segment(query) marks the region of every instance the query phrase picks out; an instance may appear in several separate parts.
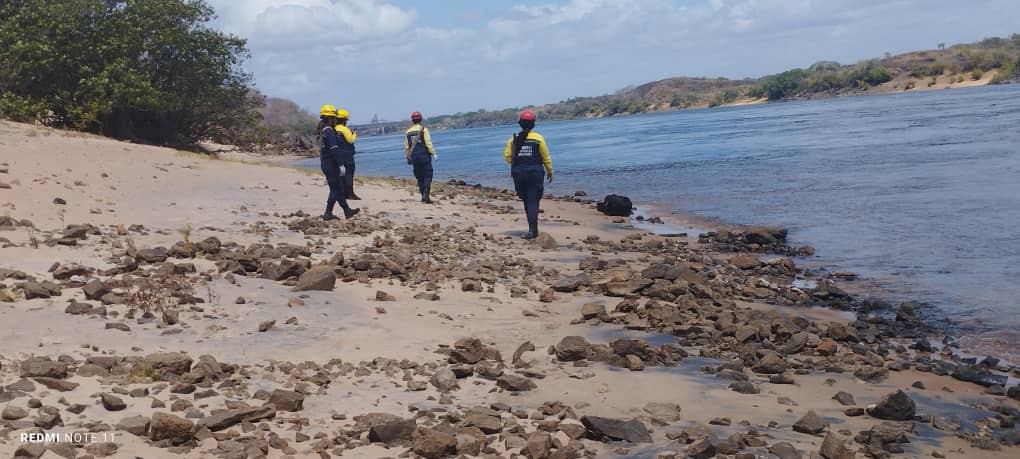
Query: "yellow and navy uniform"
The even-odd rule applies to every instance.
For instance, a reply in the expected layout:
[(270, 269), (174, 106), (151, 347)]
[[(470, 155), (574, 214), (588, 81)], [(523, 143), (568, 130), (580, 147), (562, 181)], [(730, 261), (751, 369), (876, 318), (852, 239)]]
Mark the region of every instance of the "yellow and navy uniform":
[(353, 163), (355, 151), (354, 143), (357, 137), (356, 133), (352, 132), (348, 127), (337, 124), (334, 128), (338, 145), (337, 152), (338, 159), (340, 164), (349, 165)]
[[(414, 124), (405, 131), (405, 155), (409, 161), (414, 153), (426, 153), (429, 155), (435, 155), (435, 150), (432, 144), (429, 130), (420, 124)], [(413, 145), (414, 151), (411, 150)]]
[(519, 151), (514, 154), (514, 144), (515, 140), (520, 134), (516, 134), (508, 140), (504, 152), (504, 159), (506, 163), (513, 166), (524, 165), (542, 165), (547, 173), (551, 174), (553, 170), (551, 158), (546, 142), (543, 136), (533, 131), (528, 131), (527, 135), (522, 144)]

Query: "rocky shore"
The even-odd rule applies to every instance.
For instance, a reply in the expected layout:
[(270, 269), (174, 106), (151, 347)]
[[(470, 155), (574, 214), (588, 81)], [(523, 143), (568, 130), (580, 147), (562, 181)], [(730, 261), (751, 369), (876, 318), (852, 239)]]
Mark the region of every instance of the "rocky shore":
[(0, 440), (0, 455), (7, 457), (355, 457), (692, 458), (1015, 457), (1020, 454), (1020, 370), (994, 359), (962, 356), (954, 340), (925, 325), (913, 303), (894, 305), (858, 298), (839, 287), (848, 272), (812, 279), (812, 289), (794, 286), (807, 275), (796, 258), (812, 254), (811, 247), (790, 247), (782, 228), (731, 228), (691, 235), (655, 235), (636, 229), (626, 217), (603, 215), (581, 194), (544, 201), (542, 238), (523, 242), (521, 207), (510, 192), (459, 182), (435, 186), (436, 206), (417, 204), (412, 182), (395, 179), (365, 179), (359, 186), (364, 212), (353, 220), (324, 222), (315, 217), (326, 189), (321, 176), (292, 169), (227, 161), (0, 121)]

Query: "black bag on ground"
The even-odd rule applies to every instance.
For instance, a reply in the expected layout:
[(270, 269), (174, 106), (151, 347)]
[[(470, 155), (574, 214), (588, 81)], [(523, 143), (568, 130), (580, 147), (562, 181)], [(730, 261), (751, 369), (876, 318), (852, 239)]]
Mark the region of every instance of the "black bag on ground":
[(603, 201), (597, 203), (597, 210), (609, 216), (619, 216), (626, 217), (631, 215), (633, 208), (632, 202), (629, 197), (613, 194), (605, 197)]

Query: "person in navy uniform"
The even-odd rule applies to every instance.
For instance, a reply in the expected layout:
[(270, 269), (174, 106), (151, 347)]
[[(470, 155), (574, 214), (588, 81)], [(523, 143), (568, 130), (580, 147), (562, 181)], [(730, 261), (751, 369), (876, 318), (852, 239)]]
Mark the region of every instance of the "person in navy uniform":
[(412, 125), (405, 132), (405, 155), (407, 163), (413, 166), (413, 172), (416, 179), (421, 196), (421, 203), (431, 203), (430, 192), (433, 175), (433, 168), (432, 163), (437, 156), (431, 140), (429, 130), (422, 125), (422, 114), (416, 111), (411, 114)]
[(543, 174), (546, 182), (551, 183), (553, 179), (553, 171), (551, 159), (547, 144), (543, 136), (533, 131), (537, 117), (532, 110), (523, 110), (519, 116), (519, 124), (522, 131), (513, 135), (507, 142), (504, 152), (504, 160), (511, 165), (511, 173), (518, 196), (523, 201), (529, 227), (528, 231), (522, 238), (527, 239), (535, 239), (538, 235), (538, 218), (540, 201), (544, 193)]
[(341, 146), (341, 137), (337, 133), (337, 111), (332, 105), (326, 104), (320, 110), (320, 166), (326, 178), (329, 189), (325, 212), (322, 216), (323, 220), (333, 220), (338, 218), (333, 213), (333, 208), (338, 203), (343, 210), (346, 218), (350, 218), (359, 213), (360, 209), (351, 209), (347, 202), (347, 195), (344, 183), (344, 178), (347, 173), (345, 165), (345, 154)]
[(344, 163), (347, 173), (344, 178), (345, 191), (349, 200), (358, 200), (362, 199), (354, 192), (355, 155), (356, 153), (354, 144), (357, 137), (356, 131), (347, 127), (347, 125), (350, 115), (348, 111), (342, 108), (337, 110), (337, 123), (335, 127), (342, 152)]

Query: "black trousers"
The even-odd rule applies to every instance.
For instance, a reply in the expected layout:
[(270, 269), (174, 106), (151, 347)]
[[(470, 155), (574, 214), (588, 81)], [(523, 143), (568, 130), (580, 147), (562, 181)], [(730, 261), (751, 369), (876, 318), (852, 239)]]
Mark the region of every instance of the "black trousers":
[(421, 195), (423, 199), (428, 199), (430, 195), (431, 184), (433, 179), (433, 169), (430, 155), (413, 155), (412, 160), (413, 170)]
[(348, 195), (346, 191), (344, 177), (340, 175), (339, 166), (336, 162), (324, 158), (321, 162), (321, 168), (326, 178), (329, 189), (325, 212), (326, 215), (331, 215), (336, 204), (339, 203), (342, 209), (348, 209), (347, 199)]
[(523, 202), (529, 226), (529, 231), (536, 234), (538, 230), (538, 218), (540, 201), (544, 193), (544, 181), (545, 171), (543, 165), (520, 165), (512, 167), (511, 172), (517, 194)]
[(352, 160), (350, 163), (345, 164), (346, 170), (346, 174), (343, 178), (344, 185), (346, 194), (349, 197), (355, 195), (354, 190), (354, 182), (355, 164)]

